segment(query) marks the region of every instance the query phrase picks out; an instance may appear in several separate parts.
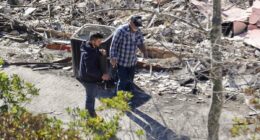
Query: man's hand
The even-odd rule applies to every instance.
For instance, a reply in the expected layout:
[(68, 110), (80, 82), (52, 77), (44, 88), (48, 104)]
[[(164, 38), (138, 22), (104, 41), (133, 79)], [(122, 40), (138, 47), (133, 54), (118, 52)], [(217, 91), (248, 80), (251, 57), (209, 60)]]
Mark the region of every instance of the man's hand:
[(103, 74), (102, 79), (102, 80), (106, 81), (111, 79), (110, 78), (109, 74)]
[(106, 50), (104, 49), (99, 49), (100, 53), (104, 56), (106, 55)]
[(140, 51), (143, 53), (143, 58), (148, 58), (148, 52), (145, 46), (144, 45), (140, 45), (142, 46), (139, 46)]
[(112, 58), (110, 62), (113, 68), (115, 68), (117, 65), (117, 60), (113, 58)]

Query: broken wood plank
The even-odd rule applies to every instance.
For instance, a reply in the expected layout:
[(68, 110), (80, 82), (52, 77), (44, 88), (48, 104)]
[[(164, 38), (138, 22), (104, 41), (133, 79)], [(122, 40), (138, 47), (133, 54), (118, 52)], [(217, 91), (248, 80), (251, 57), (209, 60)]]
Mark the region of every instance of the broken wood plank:
[(154, 0), (152, 3), (153, 6), (162, 6), (172, 1), (173, 0)]
[(37, 28), (34, 30), (41, 33), (45, 33), (43, 32), (47, 33), (48, 37), (55, 37), (59, 38), (70, 39), (70, 38), (72, 35), (72, 33), (70, 33), (62, 32), (50, 29), (41, 28)]
[(54, 63), (70, 63), (72, 61), (72, 57), (67, 57), (67, 58), (55, 61), (52, 62)]
[(46, 45), (46, 48), (54, 50), (59, 50), (64, 51), (71, 52), (71, 46), (70, 45), (58, 44), (50, 44)]
[(34, 68), (31, 70), (35, 71), (44, 70), (48, 70), (52, 67), (48, 66), (46, 67), (40, 67)]
[(150, 58), (168, 58), (175, 57), (178, 56), (171, 51), (165, 50), (158, 48), (153, 47), (149, 47), (145, 50), (147, 50), (148, 56)]
[(18, 42), (22, 42), (21, 43), (26, 41), (26, 39), (15, 36), (9, 35), (4, 35), (3, 38), (7, 38)]
[(7, 66), (14, 65), (18, 66), (27, 65), (33, 65), (38, 66), (36, 65), (40, 66), (51, 65), (58, 64), (64, 66), (71, 65), (71, 62), (72, 58), (70, 57), (67, 58), (51, 62), (44, 62), (46, 63), (42, 62), (10, 62), (12, 63), (8, 62), (5, 61), (5, 65)]
[(28, 16), (34, 12), (37, 8), (28, 7), (30, 8), (26, 9), (26, 10), (23, 16)]
[(155, 71), (166, 71), (179, 70), (183, 68), (178, 67), (172, 67), (168, 68), (160, 66), (161, 65), (152, 64), (148, 64), (144, 62), (140, 61), (138, 61), (137, 64), (137, 68), (141, 69), (145, 69), (150, 71), (152, 65), (152, 70)]

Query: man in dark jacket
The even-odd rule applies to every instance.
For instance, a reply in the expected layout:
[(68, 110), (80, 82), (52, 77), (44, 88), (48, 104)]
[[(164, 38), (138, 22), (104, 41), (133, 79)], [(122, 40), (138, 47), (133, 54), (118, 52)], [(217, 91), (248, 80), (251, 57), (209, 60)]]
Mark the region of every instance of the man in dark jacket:
[(99, 89), (98, 84), (102, 82), (102, 81), (106, 81), (110, 79), (110, 77), (105, 68), (103, 63), (105, 63), (104, 58), (106, 58), (105, 56), (105, 52), (99, 50), (98, 48), (101, 44), (102, 43), (103, 35), (100, 33), (92, 33), (89, 38), (89, 42), (88, 42), (84, 45), (81, 46), (81, 55), (79, 73), (79, 78), (83, 85), (85, 86), (86, 90), (87, 97), (86, 102), (86, 108), (89, 112), (90, 116), (95, 117), (97, 116), (95, 110), (95, 98), (97, 94)]

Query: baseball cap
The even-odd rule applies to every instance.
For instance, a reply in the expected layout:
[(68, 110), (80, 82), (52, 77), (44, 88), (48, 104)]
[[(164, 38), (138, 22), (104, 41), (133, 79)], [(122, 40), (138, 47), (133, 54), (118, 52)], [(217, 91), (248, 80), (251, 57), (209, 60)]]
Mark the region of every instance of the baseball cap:
[(131, 20), (134, 24), (136, 27), (141, 27), (142, 25), (142, 17), (138, 15), (133, 15), (131, 18)]

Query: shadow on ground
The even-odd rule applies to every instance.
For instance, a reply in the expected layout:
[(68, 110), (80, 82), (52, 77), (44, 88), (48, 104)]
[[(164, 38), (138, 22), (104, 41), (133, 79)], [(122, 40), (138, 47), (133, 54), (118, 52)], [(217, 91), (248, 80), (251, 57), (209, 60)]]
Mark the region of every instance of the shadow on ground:
[[(152, 98), (151, 96), (146, 93), (136, 85), (135, 84), (135, 89), (134, 96), (131, 102), (132, 110), (132, 112), (127, 112), (127, 116), (133, 121), (145, 130), (146, 134), (146, 139), (149, 140), (190, 140), (190, 138), (186, 136), (182, 136), (178, 135), (170, 129), (167, 127), (161, 124), (157, 121), (152, 118), (146, 114), (137, 109), (136, 108), (144, 104)], [(161, 117), (163, 117), (162, 116), (158, 108), (157, 112), (158, 111)], [(137, 114), (138, 116), (138, 117), (136, 116)]]
[[(153, 98), (149, 95), (143, 90), (136, 85), (135, 84), (135, 89), (133, 93), (132, 94), (134, 95), (131, 101), (130, 100), (130, 105), (132, 109), (132, 112), (127, 112), (126, 115), (146, 132), (146, 139), (149, 140), (190, 140), (190, 138), (186, 136), (182, 136), (178, 135), (166, 126), (166, 124), (163, 125), (146, 114), (137, 109), (137, 108), (141, 106)], [(110, 89), (106, 90), (100, 89), (97, 98), (111, 98), (115, 95), (114, 93), (115, 89)], [(159, 113), (161, 118), (163, 119), (161, 112), (157, 108), (158, 113)]]

